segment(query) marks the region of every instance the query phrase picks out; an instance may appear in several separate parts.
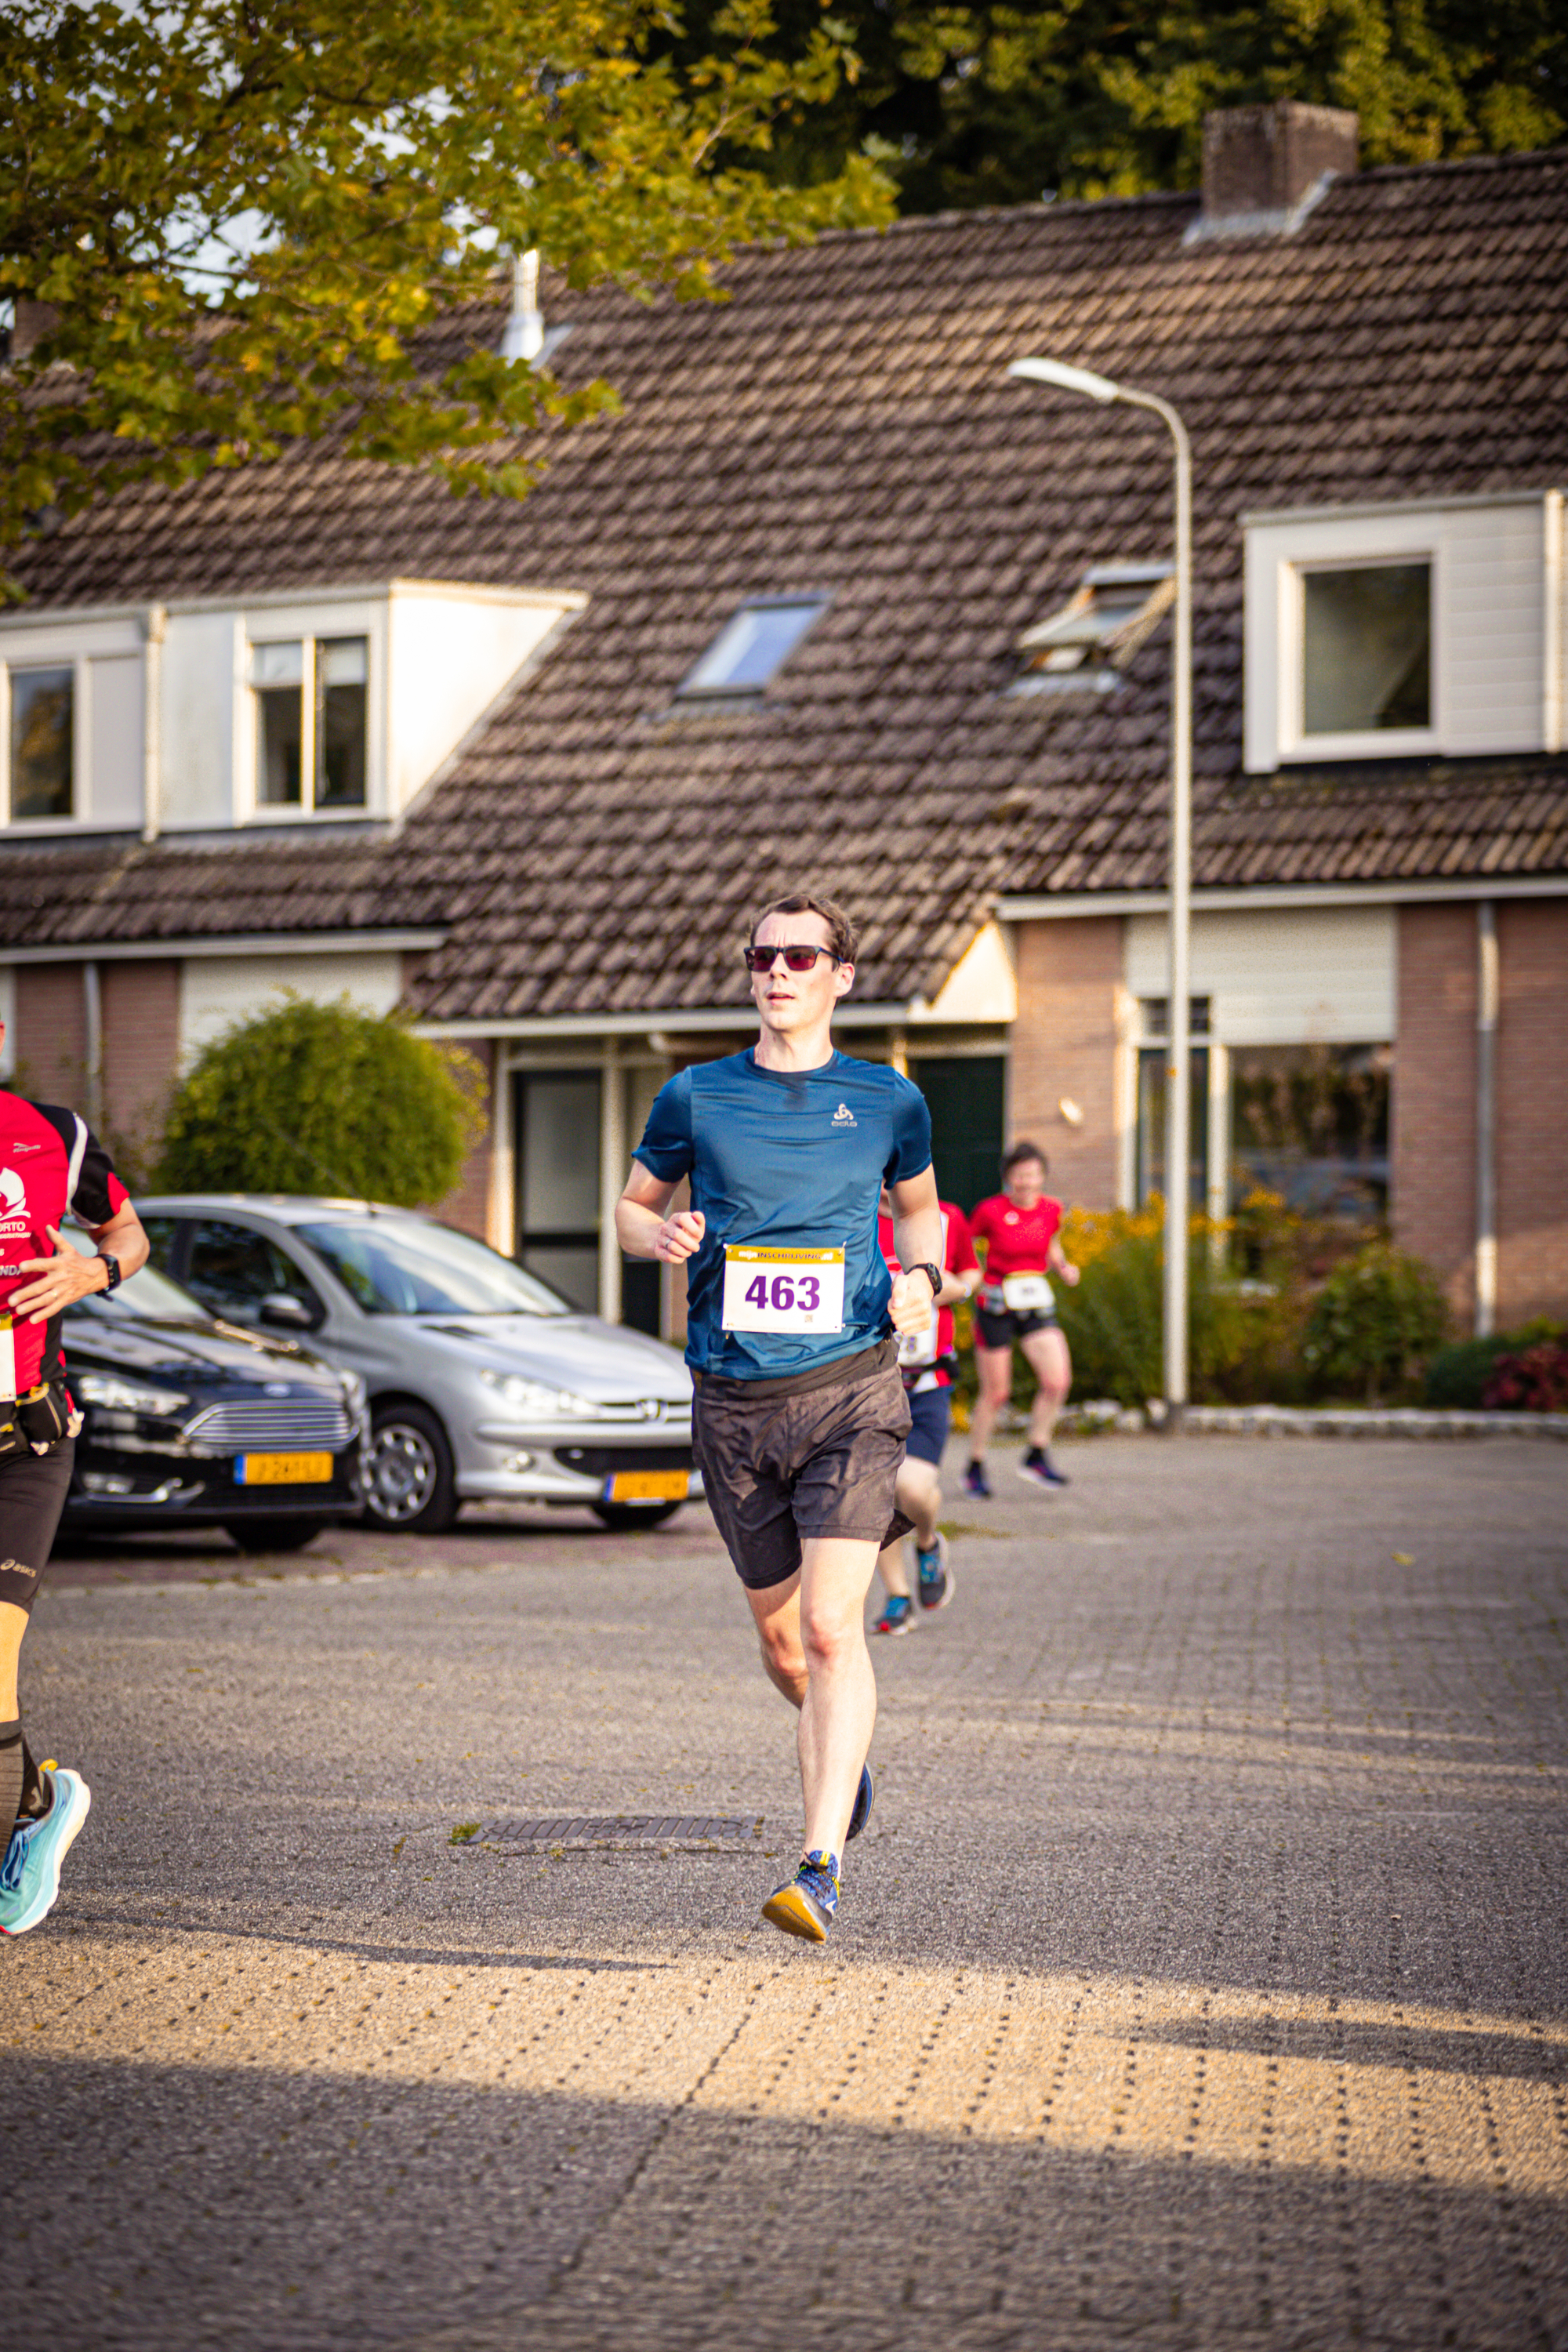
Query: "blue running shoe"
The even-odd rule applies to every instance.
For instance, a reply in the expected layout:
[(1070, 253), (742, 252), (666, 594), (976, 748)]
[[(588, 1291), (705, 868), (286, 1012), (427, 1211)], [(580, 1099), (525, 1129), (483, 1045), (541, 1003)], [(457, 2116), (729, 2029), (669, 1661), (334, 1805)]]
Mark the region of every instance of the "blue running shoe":
[(922, 1611), (933, 1612), (947, 1606), (954, 1595), (955, 1582), (948, 1563), (948, 1548), (945, 1537), (939, 1531), (932, 1548), (928, 1550), (916, 1547), (920, 1601)]
[(846, 1835), (846, 1843), (851, 1842), (859, 1835), (870, 1815), (874, 1801), (874, 1781), (868, 1763), (863, 1767), (853, 1810)]
[(876, 1633), (894, 1636), (908, 1633), (912, 1628), (914, 1618), (912, 1600), (906, 1596), (894, 1596), (889, 1598), (883, 1612), (873, 1629)]
[(58, 1897), (62, 1860), (85, 1822), (90, 1804), (90, 1792), (84, 1780), (73, 1770), (58, 1768), (42, 1775), (51, 1797), (48, 1811), (16, 1826), (0, 1873), (0, 1931), (14, 1937), (33, 1928), (47, 1916)]
[(1065, 1489), (1070, 1483), (1067, 1476), (1052, 1465), (1048, 1454), (1039, 1449), (1031, 1449), (1017, 1467), (1017, 1475), (1023, 1480), (1050, 1491)]
[(763, 1906), (762, 1916), (785, 1933), (820, 1944), (826, 1942), (836, 1917), (839, 1889), (837, 1857), (822, 1849), (806, 1853), (793, 1878), (778, 1887)]
[(984, 1463), (978, 1460), (971, 1460), (964, 1475), (963, 1487), (966, 1495), (973, 1498), (991, 1499), (992, 1492)]

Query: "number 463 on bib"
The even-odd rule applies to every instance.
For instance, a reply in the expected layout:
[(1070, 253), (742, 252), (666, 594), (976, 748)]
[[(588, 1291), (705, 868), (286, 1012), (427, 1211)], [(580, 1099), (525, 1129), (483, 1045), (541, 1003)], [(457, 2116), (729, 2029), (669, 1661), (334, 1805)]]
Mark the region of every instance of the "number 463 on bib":
[(833, 1332), (842, 1329), (846, 1255), (843, 1248), (821, 1249), (768, 1248), (733, 1244), (726, 1246), (721, 1319), (723, 1329), (781, 1334)]

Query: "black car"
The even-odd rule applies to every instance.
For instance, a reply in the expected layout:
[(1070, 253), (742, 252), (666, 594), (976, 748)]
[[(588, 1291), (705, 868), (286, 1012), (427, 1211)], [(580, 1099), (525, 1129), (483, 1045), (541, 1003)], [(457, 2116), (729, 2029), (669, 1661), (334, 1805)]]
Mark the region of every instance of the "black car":
[(177, 1284), (148, 1266), (112, 1293), (82, 1298), (67, 1315), (63, 1335), (68, 1388), (84, 1416), (63, 1526), (73, 1532), (218, 1526), (250, 1551), (296, 1550), (334, 1522), (358, 1517), (363, 1507), (368, 1427), (363, 1382), (281, 1336), (263, 1338), (217, 1320)]

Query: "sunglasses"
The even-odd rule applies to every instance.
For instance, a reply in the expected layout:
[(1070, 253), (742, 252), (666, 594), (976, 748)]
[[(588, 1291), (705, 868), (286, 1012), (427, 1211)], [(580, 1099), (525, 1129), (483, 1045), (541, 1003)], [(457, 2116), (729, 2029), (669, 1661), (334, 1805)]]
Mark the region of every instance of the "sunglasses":
[(817, 956), (827, 956), (836, 965), (839, 961), (827, 948), (812, 945), (791, 944), (783, 946), (749, 946), (742, 950), (743, 960), (749, 971), (756, 974), (765, 974), (771, 971), (775, 961), (782, 955), (787, 971), (798, 973), (813, 971)]

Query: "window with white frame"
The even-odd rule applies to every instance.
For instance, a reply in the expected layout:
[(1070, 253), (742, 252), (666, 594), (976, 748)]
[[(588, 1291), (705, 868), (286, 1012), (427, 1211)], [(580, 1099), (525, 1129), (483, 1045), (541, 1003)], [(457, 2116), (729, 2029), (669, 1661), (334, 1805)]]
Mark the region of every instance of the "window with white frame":
[(1303, 567), (1300, 579), (1301, 734), (1306, 739), (1400, 729), (1428, 729), (1432, 720), (1430, 562)]
[(73, 666), (13, 667), (9, 677), (10, 723), (9, 751), (10, 814), (13, 820), (69, 818), (74, 813), (76, 684)]
[(369, 639), (356, 635), (298, 637), (250, 644), (249, 681), (256, 718), (256, 802), (258, 808), (324, 812), (365, 806)]

